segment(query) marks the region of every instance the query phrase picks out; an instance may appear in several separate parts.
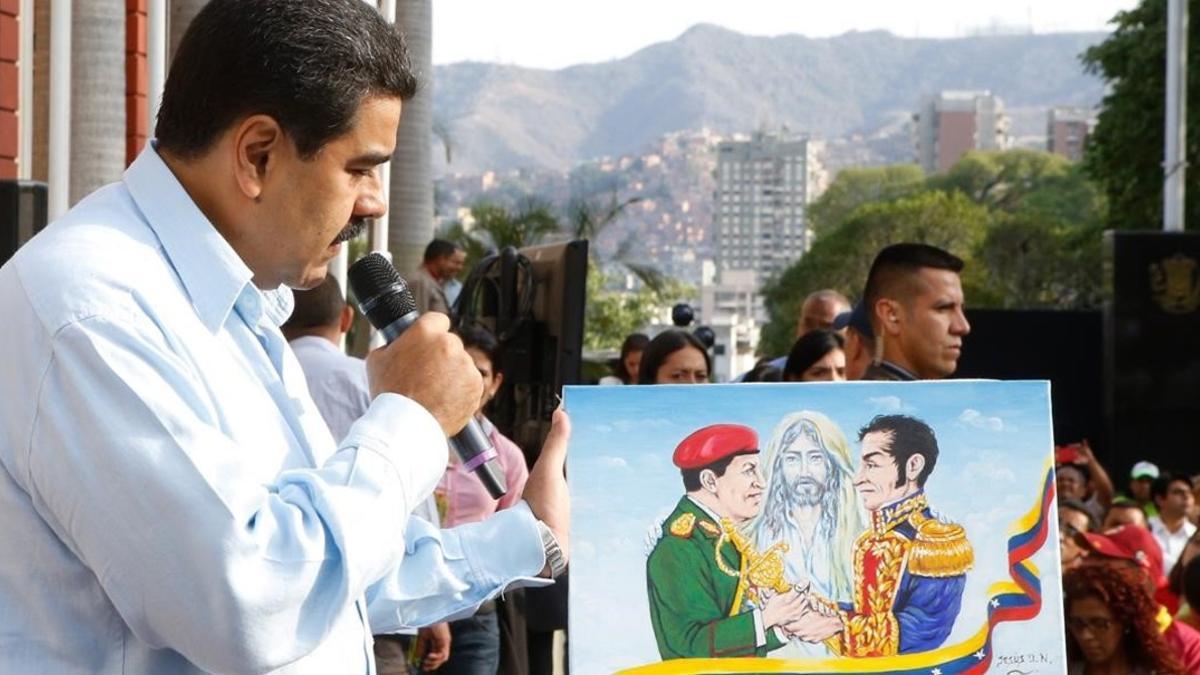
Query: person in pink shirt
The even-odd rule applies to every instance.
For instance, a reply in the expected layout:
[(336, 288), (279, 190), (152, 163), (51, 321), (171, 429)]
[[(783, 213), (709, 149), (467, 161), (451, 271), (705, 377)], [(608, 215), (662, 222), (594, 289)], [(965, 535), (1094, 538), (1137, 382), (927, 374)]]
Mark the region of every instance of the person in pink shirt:
[[(443, 528), (481, 521), (498, 511), (514, 505), (519, 501), (529, 475), (524, 454), (515, 443), (500, 433), (482, 412), (503, 384), (499, 345), (495, 337), (484, 329), (471, 327), (455, 329), (483, 378), (484, 390), (476, 416), (498, 453), (498, 462), (504, 473), (507, 490), (505, 496), (498, 500), (492, 498), (481, 481), (472, 472), (465, 470), (455, 454), (451, 453), (448, 467), (435, 492), (435, 496)], [(500, 628), (494, 601), (484, 604), (474, 616), (450, 623), (452, 649), (449, 660), (436, 671), (440, 675), (465, 675), (492, 674), (497, 672), (500, 659)]]

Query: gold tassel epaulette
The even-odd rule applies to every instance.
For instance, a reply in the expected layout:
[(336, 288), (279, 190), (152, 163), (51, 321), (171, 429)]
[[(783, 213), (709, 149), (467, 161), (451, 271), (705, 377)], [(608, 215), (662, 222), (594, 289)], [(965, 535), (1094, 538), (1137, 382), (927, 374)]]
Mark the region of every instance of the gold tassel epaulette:
[(916, 531), (915, 539), (911, 546), (907, 563), (907, 570), (915, 575), (929, 577), (947, 577), (963, 575), (972, 568), (974, 559), (973, 549), (962, 526), (957, 524), (944, 522), (922, 516), (918, 516), (911, 519)]
[(670, 524), (669, 529), (669, 533), (677, 537), (686, 538), (691, 537), (696, 519), (693, 513), (683, 513)]

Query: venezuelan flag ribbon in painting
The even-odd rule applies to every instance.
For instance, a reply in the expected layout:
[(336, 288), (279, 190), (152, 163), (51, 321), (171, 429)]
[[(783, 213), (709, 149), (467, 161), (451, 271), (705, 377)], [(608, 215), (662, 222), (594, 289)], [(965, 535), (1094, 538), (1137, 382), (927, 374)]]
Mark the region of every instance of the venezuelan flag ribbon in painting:
[(993, 660), (992, 638), (995, 627), (1001, 623), (1027, 621), (1040, 614), (1042, 602), (1040, 573), (1029, 559), (1043, 547), (1050, 533), (1055, 495), (1055, 483), (1053, 469), (1047, 464), (1037, 503), (1013, 525), (1015, 532), (1008, 541), (1008, 567), (1011, 580), (993, 584), (988, 591), (987, 623), (971, 637), (957, 644), (918, 654), (876, 658), (787, 660), (779, 659), (681, 659), (643, 666), (621, 671), (622, 675), (679, 675), (699, 673), (723, 674), (730, 673), (796, 673), (819, 674), (866, 673), (893, 673), (897, 675), (975, 675), (987, 672)]

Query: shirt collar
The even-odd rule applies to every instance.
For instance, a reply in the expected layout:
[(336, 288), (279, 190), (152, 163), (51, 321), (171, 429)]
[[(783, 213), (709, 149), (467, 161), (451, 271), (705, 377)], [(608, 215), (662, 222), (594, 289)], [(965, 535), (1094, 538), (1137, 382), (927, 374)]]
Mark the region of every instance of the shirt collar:
[(693, 504), (704, 514), (714, 522), (712, 523), (720, 524), (721, 518), (714, 513), (710, 508), (703, 504), (698, 500), (693, 498), (689, 495), (685, 495), (688, 500)]
[(292, 312), (293, 302), (290, 289), (284, 287), (271, 291), (261, 292), (250, 282), (254, 274), (197, 206), (158, 154), (151, 140), (123, 175), (123, 181), (146, 221), (160, 242), (168, 262), (173, 266), (202, 322), (212, 332), (219, 330), (247, 286), (262, 298), (260, 311), (277, 326), (282, 324)]
[(878, 365), (882, 368), (890, 372), (894, 375), (905, 381), (915, 381), (919, 379), (914, 373), (902, 367), (883, 359)]
[(341, 354), (345, 354), (339, 347), (323, 337), (316, 335), (302, 335), (290, 341), (294, 348), (300, 346), (307, 347), (324, 352)]

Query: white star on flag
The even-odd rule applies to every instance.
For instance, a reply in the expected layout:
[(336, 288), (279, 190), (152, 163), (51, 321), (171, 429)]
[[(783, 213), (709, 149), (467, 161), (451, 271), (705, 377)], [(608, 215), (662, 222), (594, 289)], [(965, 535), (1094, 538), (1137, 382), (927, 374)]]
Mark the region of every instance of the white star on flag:
[(986, 655), (983, 649), (980, 650), (974, 654), (974, 657), (978, 660), (982, 660), (984, 659)]
[(1000, 604), (999, 600), (997, 599), (992, 599), (990, 603), (993, 608), (998, 608)]
[(939, 668), (935, 668), (931, 671), (931, 675), (942, 675), (941, 671)]

